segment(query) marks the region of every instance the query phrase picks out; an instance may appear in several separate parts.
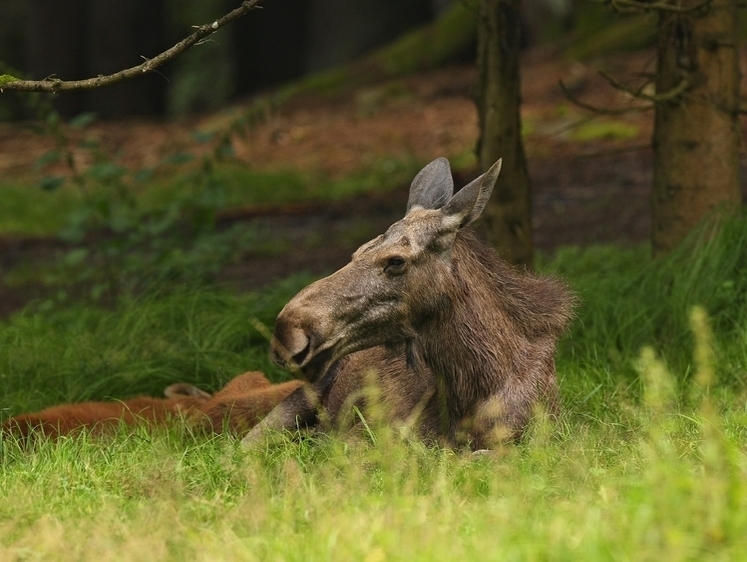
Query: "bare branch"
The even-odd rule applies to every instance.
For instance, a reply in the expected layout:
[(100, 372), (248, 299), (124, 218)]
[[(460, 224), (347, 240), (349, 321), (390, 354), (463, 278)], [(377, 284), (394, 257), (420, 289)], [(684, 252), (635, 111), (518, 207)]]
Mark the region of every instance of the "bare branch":
[(659, 94), (651, 95), (643, 93), (644, 85), (635, 90), (622, 84), (606, 72), (600, 70), (599, 74), (614, 88), (624, 92), (639, 100), (645, 100), (650, 103), (644, 105), (632, 106), (624, 108), (610, 109), (595, 106), (582, 101), (573, 94), (562, 81), (559, 81), (559, 85), (568, 100), (575, 105), (589, 111), (597, 114), (612, 115), (619, 115), (636, 111), (646, 111), (654, 108), (654, 104), (668, 101), (672, 101), (684, 95), (690, 85), (690, 81), (688, 76), (684, 75), (676, 86), (669, 91)]
[(620, 115), (632, 112), (648, 111), (654, 108), (653, 104), (650, 104), (614, 109), (603, 108), (592, 105), (582, 101), (572, 94), (565, 84), (560, 79), (559, 85), (568, 100), (575, 105), (581, 108), (597, 114), (612, 115)]
[(629, 152), (647, 150), (651, 149), (651, 143), (647, 141), (647, 143), (611, 148), (576, 154), (572, 155), (571, 158), (579, 160), (598, 158), (617, 155)]
[(609, 4), (617, 11), (622, 13), (631, 12), (636, 12), (657, 10), (684, 13), (700, 10), (709, 6), (713, 0), (708, 0), (693, 6), (680, 6), (661, 1), (654, 1), (648, 2), (640, 0), (591, 0), (596, 3)]
[(630, 9), (646, 11), (657, 10), (684, 13), (695, 11), (708, 7), (711, 3), (711, 0), (707, 0), (696, 5), (687, 7), (670, 4), (666, 2), (647, 2), (636, 0), (611, 0), (612, 6), (621, 11), (625, 9)]
[(633, 90), (623, 85), (606, 72), (600, 70), (599, 74), (614, 88), (625, 92), (638, 99), (643, 99), (655, 103), (674, 100), (682, 96), (691, 84), (688, 75), (683, 75), (679, 83), (673, 88), (664, 93), (652, 95), (644, 94), (641, 87), (637, 90)]
[(195, 26), (196, 31), (172, 47), (152, 58), (146, 60), (142, 64), (108, 75), (101, 75), (94, 78), (67, 81), (51, 77), (40, 80), (21, 80), (5, 75), (0, 83), (0, 93), (4, 91), (49, 92), (54, 93), (66, 91), (94, 89), (148, 73), (202, 41), (222, 27), (232, 22), (257, 7), (261, 0), (244, 0), (240, 6), (210, 24)]

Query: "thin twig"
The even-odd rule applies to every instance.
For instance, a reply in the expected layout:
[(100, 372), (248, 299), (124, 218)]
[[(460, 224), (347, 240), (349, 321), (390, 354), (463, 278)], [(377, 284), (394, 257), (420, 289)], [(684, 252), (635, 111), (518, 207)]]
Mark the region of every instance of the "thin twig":
[(581, 108), (597, 114), (614, 115), (620, 115), (632, 112), (638, 112), (647, 111), (653, 109), (653, 104), (634, 106), (623, 108), (612, 109), (599, 107), (584, 102), (572, 94), (565, 84), (560, 79), (559, 85), (568, 100), (573, 104)]
[(600, 158), (609, 156), (613, 156), (629, 152), (647, 150), (651, 148), (651, 143), (649, 143), (627, 146), (611, 148), (589, 152), (571, 155), (570, 158), (577, 160)]
[(240, 6), (210, 24), (195, 26), (196, 31), (172, 47), (139, 65), (108, 75), (101, 75), (94, 78), (67, 81), (51, 77), (40, 80), (25, 80), (3, 81), (0, 91), (50, 92), (55, 93), (65, 91), (94, 89), (151, 72), (168, 61), (174, 58), (194, 45), (199, 43), (222, 27), (232, 22), (257, 7), (261, 0), (244, 0)]
[(596, 3), (609, 4), (617, 11), (622, 13), (629, 12), (636, 12), (657, 10), (684, 13), (695, 11), (708, 7), (712, 2), (712, 0), (708, 0), (693, 6), (686, 7), (658, 1), (647, 2), (639, 0), (591, 0)]
[(636, 0), (611, 0), (612, 6), (619, 11), (649, 11), (653, 10), (668, 11), (680, 13), (685, 13), (702, 9), (710, 5), (712, 1), (708, 0), (696, 5), (687, 7), (679, 6), (663, 2), (644, 2)]
[(680, 82), (673, 88), (663, 93), (652, 95), (644, 94), (641, 89), (637, 90), (633, 90), (628, 87), (623, 85), (610, 75), (603, 71), (598, 72), (612, 87), (625, 92), (638, 99), (643, 99), (655, 103), (674, 100), (682, 96), (689, 87), (690, 83), (689, 77), (685, 75), (681, 78)]

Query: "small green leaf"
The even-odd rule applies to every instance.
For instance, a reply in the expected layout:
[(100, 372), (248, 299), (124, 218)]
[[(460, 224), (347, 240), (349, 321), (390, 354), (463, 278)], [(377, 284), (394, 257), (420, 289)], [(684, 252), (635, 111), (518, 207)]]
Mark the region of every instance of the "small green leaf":
[(192, 154), (185, 152), (177, 152), (165, 157), (162, 162), (167, 165), (179, 165), (188, 163), (194, 160), (194, 156)]
[(47, 125), (51, 127), (56, 127), (54, 126), (58, 125), (60, 119), (59, 114), (55, 111), (51, 111), (46, 117), (45, 121), (46, 121)]
[(45, 191), (53, 191), (65, 183), (65, 178), (62, 176), (45, 176), (39, 180), (38, 184), (41, 189)]
[(92, 123), (97, 119), (97, 114), (94, 112), (85, 112), (76, 116), (69, 121), (69, 126), (74, 129), (82, 129), (86, 127)]
[(235, 152), (231, 143), (222, 143), (215, 149), (215, 157), (220, 159), (221, 158), (229, 159), (235, 157)]
[(87, 172), (91, 177), (100, 181), (109, 181), (121, 178), (127, 171), (126, 167), (110, 162), (100, 162), (91, 166)]
[(62, 157), (62, 151), (57, 149), (53, 149), (46, 152), (36, 159), (33, 166), (35, 170), (41, 169), (51, 164), (58, 162)]
[(109, 226), (114, 232), (119, 233), (124, 232), (130, 229), (135, 225), (135, 221), (126, 213), (121, 212), (120, 208), (112, 211), (112, 215), (109, 221)]
[(198, 143), (203, 144), (207, 143), (212, 140), (214, 134), (202, 131), (194, 131), (191, 135), (194, 140)]
[(78, 147), (85, 149), (94, 149), (99, 148), (100, 144), (96, 138), (88, 137), (78, 142)]
[(87, 248), (77, 248), (67, 253), (64, 259), (64, 263), (68, 266), (74, 266), (79, 264), (85, 260), (88, 256), (89, 252)]
[(153, 176), (155, 172), (155, 168), (151, 167), (147, 167), (139, 170), (133, 176), (135, 181), (139, 183), (143, 183), (150, 180)]
[(104, 294), (108, 288), (107, 284), (99, 283), (94, 285), (91, 291), (91, 297), (94, 301), (98, 301)]

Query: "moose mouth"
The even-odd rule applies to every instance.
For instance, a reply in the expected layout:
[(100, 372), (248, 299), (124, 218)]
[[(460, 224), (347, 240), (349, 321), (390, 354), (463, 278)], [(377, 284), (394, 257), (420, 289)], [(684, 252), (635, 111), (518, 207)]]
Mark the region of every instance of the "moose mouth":
[(322, 378), (338, 358), (335, 352), (336, 345), (330, 346), (323, 349), (313, 349), (312, 340), (308, 339), (305, 346), (299, 351), (292, 355), (283, 344), (274, 336), (271, 342), (271, 359), (274, 364), (290, 370), (296, 378), (313, 382)]

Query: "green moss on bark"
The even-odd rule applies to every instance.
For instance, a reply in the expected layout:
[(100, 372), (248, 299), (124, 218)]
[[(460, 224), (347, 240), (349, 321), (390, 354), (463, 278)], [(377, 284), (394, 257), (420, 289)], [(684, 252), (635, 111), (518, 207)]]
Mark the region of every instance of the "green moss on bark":
[(16, 77), (9, 74), (0, 74), (0, 87), (13, 82), (19, 81), (20, 79)]

